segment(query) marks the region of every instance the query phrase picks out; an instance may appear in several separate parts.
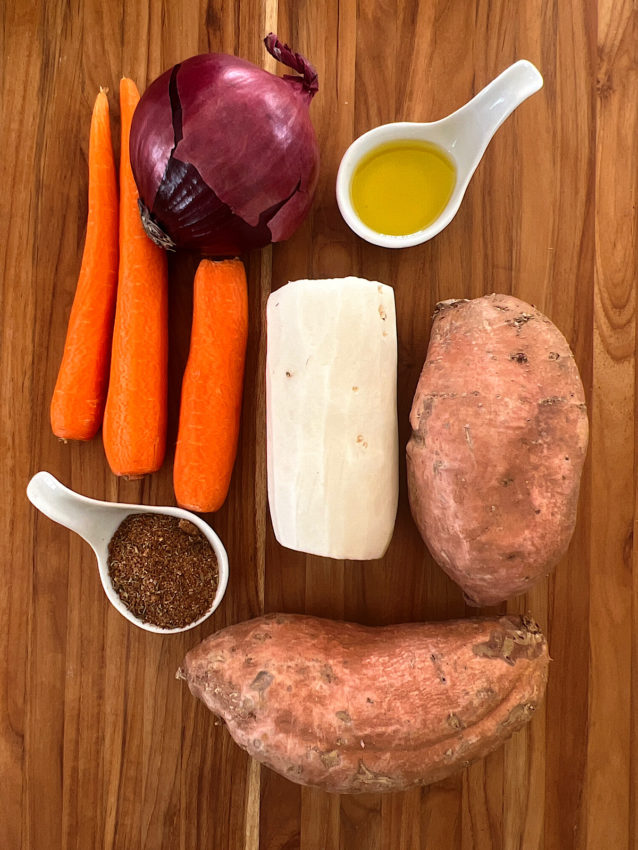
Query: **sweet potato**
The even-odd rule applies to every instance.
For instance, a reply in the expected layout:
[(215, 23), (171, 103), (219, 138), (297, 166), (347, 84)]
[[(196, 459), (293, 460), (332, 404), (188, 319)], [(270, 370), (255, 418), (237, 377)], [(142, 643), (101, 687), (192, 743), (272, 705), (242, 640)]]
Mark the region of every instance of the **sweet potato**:
[(588, 423), (584, 393), (578, 369), (566, 339), (547, 317), (526, 303), (507, 295), (491, 295), (469, 301), (450, 301), (437, 305), (428, 352), (415, 395), (410, 418), (413, 432), (407, 447), (408, 490), (413, 517), (434, 559), (461, 586), (470, 605), (492, 605), (526, 591), (550, 571), (565, 553), (574, 530), (581, 473), (588, 443)]
[(253, 757), (294, 782), (336, 792), (394, 791), (437, 781), (494, 750), (529, 720), (543, 696), (547, 680), (548, 656), (546, 640), (532, 619), (512, 616), (431, 623), (370, 627), (294, 614), (272, 614), (234, 625), (212, 635), (188, 653), (177, 676), (187, 681), (191, 691), (225, 722), (233, 739)]

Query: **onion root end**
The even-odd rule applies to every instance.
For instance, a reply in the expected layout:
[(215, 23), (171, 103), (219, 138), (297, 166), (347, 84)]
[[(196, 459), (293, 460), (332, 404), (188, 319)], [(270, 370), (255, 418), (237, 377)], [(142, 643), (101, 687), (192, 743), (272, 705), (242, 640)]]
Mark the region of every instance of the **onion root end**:
[(137, 199), (141, 218), (144, 229), (148, 237), (157, 245), (167, 251), (176, 251), (176, 244), (171, 238), (153, 218), (151, 213), (141, 199)]

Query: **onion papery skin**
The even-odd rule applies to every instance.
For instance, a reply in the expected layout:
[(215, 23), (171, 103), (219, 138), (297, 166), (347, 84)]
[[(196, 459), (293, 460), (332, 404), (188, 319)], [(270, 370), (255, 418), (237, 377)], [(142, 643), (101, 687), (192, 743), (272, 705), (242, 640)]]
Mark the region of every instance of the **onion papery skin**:
[(131, 163), (140, 197), (140, 207), (147, 234), (165, 248), (181, 248), (212, 256), (233, 256), (289, 238), (306, 216), (311, 205), (318, 178), (319, 150), (308, 107), (318, 85), (313, 67), (270, 34), (265, 44), (274, 56), (305, 75), (278, 77), (242, 59), (224, 54), (201, 54), (181, 62), (158, 77), (145, 92), (133, 116), (130, 146)]

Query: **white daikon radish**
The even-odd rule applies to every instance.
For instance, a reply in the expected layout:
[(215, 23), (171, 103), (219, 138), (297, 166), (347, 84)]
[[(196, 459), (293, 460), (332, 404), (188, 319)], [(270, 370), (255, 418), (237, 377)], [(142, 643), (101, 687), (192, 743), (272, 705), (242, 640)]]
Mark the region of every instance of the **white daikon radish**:
[(270, 512), (277, 541), (288, 548), (339, 559), (374, 559), (383, 556), (392, 536), (398, 502), (398, 428), (396, 402), (397, 348), (394, 294), (391, 286), (350, 276), (343, 279), (293, 281), (271, 294), (267, 307), (267, 463)]

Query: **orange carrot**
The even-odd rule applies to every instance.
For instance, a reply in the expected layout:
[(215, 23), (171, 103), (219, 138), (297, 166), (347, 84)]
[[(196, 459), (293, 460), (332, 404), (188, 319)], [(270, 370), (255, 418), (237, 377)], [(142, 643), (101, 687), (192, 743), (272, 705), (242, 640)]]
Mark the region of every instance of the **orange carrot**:
[(120, 194), (120, 231), (119, 276), (111, 361), (110, 379), (103, 424), (103, 441), (108, 462), (114, 474), (129, 477), (138, 477), (159, 469), (164, 459), (166, 437), (167, 395), (168, 317), (167, 262), (165, 252), (154, 244), (145, 234), (138, 210), (138, 194), (131, 168), (129, 154), (129, 139), (132, 116), (139, 98), (138, 90), (130, 79), (122, 79), (120, 85), (121, 129)]
[(182, 507), (201, 512), (217, 511), (226, 499), (237, 450), (248, 323), (247, 287), (244, 266), (240, 260), (227, 260), (216, 262), (202, 259), (195, 275), (193, 317), (189, 356), (183, 379), (177, 444), (174, 465), (174, 488), (177, 501)]
[(92, 116), (89, 140), (88, 212), (85, 242), (80, 272), (69, 320), (63, 355), (50, 407), (51, 426), (54, 434), (63, 439), (89, 440), (96, 434), (102, 423), (107, 390), (118, 272), (118, 208), (117, 183), (110, 128), (108, 100), (104, 89), (96, 97)]

